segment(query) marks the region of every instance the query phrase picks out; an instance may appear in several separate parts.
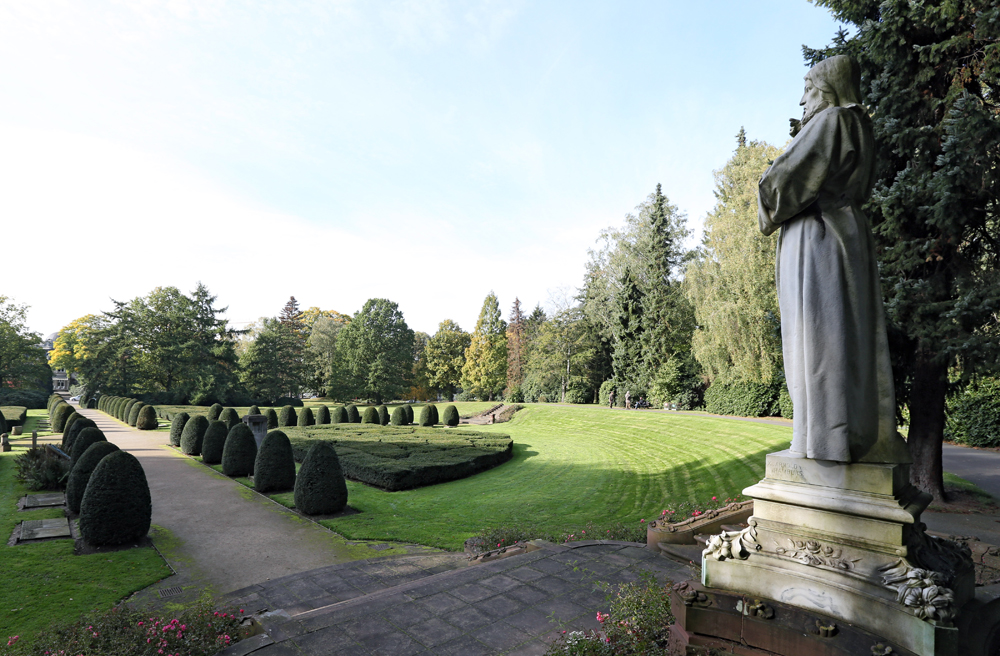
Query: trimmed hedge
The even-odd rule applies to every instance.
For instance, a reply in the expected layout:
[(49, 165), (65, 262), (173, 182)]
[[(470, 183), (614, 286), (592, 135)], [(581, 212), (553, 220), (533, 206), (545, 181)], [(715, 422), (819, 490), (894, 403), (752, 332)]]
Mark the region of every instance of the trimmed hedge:
[(115, 444), (105, 441), (99, 441), (90, 445), (72, 468), (68, 480), (65, 496), (68, 510), (76, 515), (80, 513), (82, 500), (86, 487), (95, 468), (104, 457), (120, 449)]
[(354, 404), (346, 406), (346, 410), (348, 419), (348, 423), (361, 423), (361, 416), (357, 408)]
[(1000, 446), (1000, 380), (993, 378), (983, 378), (968, 385), (962, 392), (947, 399), (946, 406), (946, 422), (944, 434), (945, 439), (975, 447), (991, 447)]
[(158, 428), (158, 420), (155, 407), (150, 405), (145, 405), (139, 411), (135, 425), (138, 430), (154, 430)]
[(426, 404), (421, 409), (419, 425), (422, 426), (433, 426), (437, 424), (439, 419), (437, 409), (434, 404)]
[(378, 412), (376, 408), (372, 406), (367, 406), (362, 413), (361, 423), (366, 424), (372, 424), (381, 425)]
[(171, 421), (171, 426), (169, 436), (169, 441), (172, 446), (179, 447), (181, 442), (181, 438), (184, 427), (191, 416), (186, 412), (181, 412), (174, 415)]
[(226, 440), (230, 429), (224, 421), (218, 420), (209, 422), (202, 440), (202, 447), (201, 451), (202, 461), (207, 464), (220, 464), (222, 460), (222, 456)]
[(329, 424), (331, 420), (329, 408), (325, 405), (321, 405), (316, 408), (314, 413), (315, 419), (315, 424)]
[(758, 383), (747, 383), (713, 384), (705, 392), (705, 410), (712, 414), (752, 417), (780, 416), (779, 399), (780, 381), (769, 385)]
[(402, 406), (398, 406), (393, 409), (390, 420), (390, 424), (394, 426), (400, 426), (406, 424), (406, 411)]
[(251, 476), (254, 472), (254, 466), (257, 454), (257, 447), (252, 431), (247, 425), (240, 423), (230, 429), (224, 445), (221, 464), (224, 476), (238, 477)]
[(403, 405), (406, 415), (406, 420), (405, 424), (409, 425), (414, 423), (414, 413), (412, 405), (408, 404)]
[(129, 417), (131, 413), (132, 407), (136, 404), (140, 402), (135, 399), (128, 399), (121, 411), (118, 419), (123, 422), (127, 423)]
[(237, 410), (231, 407), (227, 407), (219, 415), (218, 419), (226, 423), (228, 428), (230, 429), (237, 424), (242, 422)]
[(314, 441), (327, 441), (335, 444), (343, 471), (348, 478), (391, 491), (410, 489), (458, 479), (489, 469), (510, 460), (513, 454), (511, 438), (507, 435), (481, 433), (460, 429), (443, 430), (426, 428), (362, 425), (358, 426), (344, 424), (287, 429), (286, 433), (291, 441), (296, 460), (301, 462)]
[(72, 426), (76, 423), (76, 421), (84, 417), (75, 411), (67, 417), (67, 418), (63, 427), (63, 435), (72, 430)]
[(73, 407), (63, 401), (62, 403), (54, 408), (53, 415), (51, 421), (51, 430), (54, 432), (61, 433), (64, 429), (66, 421), (75, 411)]
[(29, 409), (43, 409), (47, 407), (47, 398), (45, 392), (38, 390), (29, 390), (2, 388), (0, 391), (0, 405), (7, 406), (23, 406)]
[(260, 411), (259, 407), (255, 404), (254, 404), (250, 406), (248, 410), (248, 414), (262, 414)]
[(267, 433), (256, 456), (253, 469), (254, 475), (254, 487), (258, 492), (265, 493), (290, 490), (295, 487), (296, 471), (292, 447), (286, 434), (280, 430), (275, 430)]
[(278, 417), (278, 426), (280, 427), (297, 426), (297, 414), (294, 408), (290, 405), (285, 405), (281, 407)]
[(779, 409), (782, 418), (793, 419), (793, 405), (786, 385), (782, 383), (779, 393)]
[(316, 421), (314, 419), (312, 409), (305, 407), (298, 412), (296, 425), (304, 427), (306, 426), (315, 425)]
[(447, 405), (442, 414), (441, 423), (447, 426), (453, 427), (459, 425), (460, 419), (457, 407), (453, 405)]
[(97, 400), (93, 398), (90, 398), (86, 403), (86, 408), (89, 409), (96, 409), (97, 407)]
[(96, 423), (92, 420), (82, 416), (81, 418), (73, 422), (73, 426), (67, 431), (63, 432), (62, 450), (68, 454), (71, 452), (73, 443), (81, 431), (85, 428), (92, 427), (96, 428)]
[(134, 456), (125, 451), (119, 450), (104, 457), (93, 471), (83, 496), (80, 515), (80, 530), (83, 537), (88, 543), (98, 546), (122, 544), (145, 537), (149, 530), (151, 522), (151, 498), (147, 480), (141, 465)]
[(127, 423), (131, 426), (135, 427), (138, 420), (139, 412), (147, 405), (140, 401), (133, 404), (129, 412)]
[(346, 408), (343, 406), (335, 406), (331, 412), (330, 423), (332, 424), (349, 423), (350, 421)]
[(203, 447), (203, 438), (210, 422), (208, 418), (202, 415), (193, 415), (185, 424), (181, 436), (180, 447), (183, 454), (195, 456), (200, 455)]
[(76, 438), (73, 443), (71, 454), (71, 462), (74, 466), (83, 454), (93, 443), (107, 440), (104, 434), (99, 428), (93, 427), (89, 427), (83, 429)]
[(336, 451), (329, 443), (321, 441), (313, 443), (304, 459), (294, 486), (294, 501), (296, 509), (307, 515), (331, 514), (343, 510), (347, 503), (348, 493), (344, 476)]
[(266, 413), (267, 419), (267, 429), (274, 429), (278, 427), (278, 416), (276, 412), (273, 408), (269, 408)]
[(379, 405), (376, 409), (378, 413), (379, 419), (379, 424), (384, 426), (389, 424), (390, 418), (389, 412), (385, 405)]
[(0, 407), (0, 411), (8, 427), (17, 426), (22, 426), (26, 420), (27, 416), (27, 408), (24, 406), (6, 406)]
[(225, 408), (221, 404), (217, 403), (211, 405), (207, 413), (207, 420), (212, 421), (219, 420), (221, 414)]

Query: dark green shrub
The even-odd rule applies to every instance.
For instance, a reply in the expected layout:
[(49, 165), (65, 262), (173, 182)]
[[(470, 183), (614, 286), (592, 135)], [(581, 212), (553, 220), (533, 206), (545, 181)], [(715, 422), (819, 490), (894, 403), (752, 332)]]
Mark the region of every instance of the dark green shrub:
[(112, 408), (111, 414), (115, 419), (119, 419), (123, 408), (130, 400), (126, 398), (119, 398)]
[(283, 397), (276, 399), (275, 404), (277, 406), (290, 405), (294, 407), (301, 407), (304, 405), (302, 400), (298, 398), (288, 397)]
[(141, 408), (138, 414), (136, 424), (136, 428), (140, 430), (154, 430), (158, 428), (159, 424), (155, 407), (150, 405), (146, 405)]
[(714, 384), (705, 391), (705, 408), (708, 413), (746, 417), (773, 416), (779, 414), (779, 392), (782, 382), (776, 382), (769, 385), (758, 383), (744, 383)]
[(275, 430), (267, 433), (256, 456), (253, 470), (254, 474), (254, 487), (258, 492), (265, 493), (290, 490), (294, 488), (296, 473), (293, 451), (289, 440), (285, 433), (279, 430)]
[(405, 411), (406, 415), (406, 425), (413, 424), (414, 420), (414, 413), (412, 405), (406, 404), (403, 407)]
[(296, 426), (297, 422), (297, 414), (294, 408), (290, 405), (285, 405), (281, 407), (278, 417), (278, 427)]
[(406, 414), (405, 410), (402, 406), (398, 406), (393, 409), (390, 419), (390, 424), (396, 426), (404, 425), (406, 422)]
[(315, 422), (312, 410), (306, 407), (298, 412), (297, 421), (297, 426), (305, 427), (315, 425)]
[(380, 425), (388, 425), (390, 420), (390, 416), (388, 410), (385, 405), (381, 405), (376, 408), (379, 416), (379, 421)]
[(435, 404), (427, 404), (421, 408), (419, 424), (421, 426), (432, 426), (438, 424), (438, 413)]
[(782, 383), (779, 393), (779, 405), (780, 413), (783, 418), (792, 419), (793, 417), (793, 405), (786, 385)]
[(76, 438), (73, 443), (72, 451), (69, 455), (71, 456), (71, 464), (75, 465), (84, 452), (94, 443), (100, 441), (106, 441), (105, 435), (99, 428), (93, 427), (89, 427), (83, 429)]
[(232, 477), (243, 477), (252, 475), (257, 454), (257, 446), (252, 431), (247, 425), (240, 423), (230, 429), (225, 442), (222, 457), (223, 474)]
[(361, 423), (361, 416), (357, 408), (353, 403), (345, 408), (347, 413), (349, 423)]
[(147, 480), (141, 465), (134, 456), (125, 451), (119, 450), (104, 457), (93, 471), (83, 496), (80, 515), (80, 530), (84, 540), (93, 545), (113, 545), (141, 539), (148, 533), (151, 521), (151, 499)]
[(307, 515), (331, 514), (343, 510), (346, 505), (348, 494), (345, 479), (335, 450), (329, 443), (320, 441), (313, 444), (304, 459), (294, 486), (294, 500), (296, 509)]
[(268, 430), (274, 429), (278, 427), (278, 416), (276, 411), (272, 407), (264, 413), (267, 418), (267, 426)]
[(87, 401), (86, 408), (89, 409), (97, 409), (97, 405), (98, 401), (97, 399), (92, 398)]
[(456, 406), (452, 405), (447, 405), (442, 414), (441, 423), (448, 426), (453, 427), (459, 425), (460, 419)]
[(321, 405), (316, 407), (314, 412), (315, 424), (319, 425), (330, 424), (330, 413), (329, 408), (325, 405)]
[(194, 415), (188, 419), (184, 426), (181, 436), (180, 446), (182, 453), (195, 456), (200, 455), (203, 447), (203, 438), (209, 424), (207, 417), (200, 415)]
[(236, 409), (231, 407), (227, 407), (219, 415), (218, 419), (226, 423), (228, 428), (231, 428), (242, 421)]
[(207, 464), (221, 464), (224, 447), (230, 429), (225, 422), (219, 420), (209, 422), (203, 437), (201, 454), (203, 462)]
[(64, 402), (55, 408), (51, 422), (51, 431), (59, 433), (63, 432), (66, 422), (75, 411), (73, 407)]
[(139, 412), (147, 405), (140, 401), (133, 404), (129, 412), (127, 423), (131, 426), (136, 426), (138, 419)]
[(947, 400), (946, 424), (944, 434), (945, 439), (975, 447), (991, 447), (1000, 446), (1000, 381), (994, 378), (983, 378), (967, 386), (961, 393), (954, 395)]
[(96, 423), (92, 420), (86, 417), (82, 417), (74, 422), (71, 428), (63, 433), (62, 450), (68, 454), (71, 452), (73, 442), (82, 430), (89, 427), (96, 427)]
[(254, 404), (250, 406), (248, 410), (248, 414), (261, 414), (259, 407), (255, 404)]
[(59, 490), (64, 488), (70, 471), (70, 463), (64, 458), (45, 448), (30, 448), (14, 458), (16, 469), (15, 477), (22, 482), (28, 490), (36, 491), (41, 490)]
[(372, 406), (364, 407), (364, 410), (362, 414), (361, 423), (370, 424), (378, 424), (380, 423), (377, 409)]
[(171, 446), (179, 447), (181, 443), (181, 438), (184, 427), (191, 416), (186, 412), (181, 412), (174, 415), (171, 421), (169, 439)]
[(336, 406), (331, 410), (330, 424), (349, 423), (349, 417), (346, 408), (343, 406)]
[(207, 413), (207, 419), (210, 421), (214, 421), (219, 419), (221, 414), (224, 409), (222, 405), (218, 403), (213, 403), (215, 404), (211, 405)]
[(122, 409), (119, 417), (117, 418), (121, 421), (127, 423), (132, 407), (136, 404), (140, 402), (135, 399), (129, 399), (126, 403)]
[(99, 441), (90, 445), (71, 469), (67, 484), (65, 496), (68, 510), (76, 515), (80, 513), (82, 499), (88, 482), (94, 470), (100, 461), (107, 455), (120, 449), (114, 444), (106, 441)]
[[(67, 432), (72, 431), (72, 426), (77, 420), (82, 418), (82, 415), (81, 415), (75, 411), (69, 415), (66, 420), (63, 427), (63, 431), (64, 437)], [(7, 426), (7, 422), (5, 420), (3, 429), (0, 432), (9, 432), (9, 426)]]

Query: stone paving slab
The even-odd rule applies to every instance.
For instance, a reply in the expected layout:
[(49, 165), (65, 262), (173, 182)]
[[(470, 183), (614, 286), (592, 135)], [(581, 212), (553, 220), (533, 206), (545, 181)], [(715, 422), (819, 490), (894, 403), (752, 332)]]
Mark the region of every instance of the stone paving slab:
[(21, 531), (18, 543), (29, 541), (56, 538), (68, 538), (72, 536), (68, 519), (64, 518), (52, 518), (54, 519), (26, 520), (21, 523)]
[(64, 493), (48, 493), (44, 494), (32, 494), (24, 496), (23, 510), (47, 507), (56, 507), (65, 505), (65, 497)]
[[(268, 635), (255, 646), (245, 645), (239, 655), (265, 656), (343, 654), (408, 656), (418, 654), (514, 654), (521, 656), (541, 654), (563, 630), (597, 629), (596, 611), (608, 611), (608, 587), (639, 580), (645, 570), (661, 582), (691, 578), (691, 569), (657, 554), (638, 543), (595, 541), (558, 545), (539, 541), (540, 549), (496, 561), (415, 577), (408, 581), (341, 601), (323, 603), (341, 593), (330, 592), (332, 581), (351, 581), (356, 573), (363, 580), (372, 573), (350, 565), (323, 568), (230, 593), (228, 600), (252, 607), (254, 602), (270, 604), (267, 611), (255, 617)], [(324, 592), (328, 594), (309, 600), (295, 599), (291, 590)], [(292, 601), (287, 607), (278, 607), (278, 601)]]

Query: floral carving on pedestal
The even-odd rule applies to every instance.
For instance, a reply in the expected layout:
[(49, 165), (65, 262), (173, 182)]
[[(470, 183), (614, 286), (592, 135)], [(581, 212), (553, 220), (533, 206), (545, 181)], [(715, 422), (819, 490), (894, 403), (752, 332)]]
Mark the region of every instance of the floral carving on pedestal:
[(708, 596), (693, 586), (689, 582), (685, 581), (675, 585), (673, 588), (681, 598), (685, 606), (709, 607), (712, 603)]
[(897, 592), (897, 601), (909, 609), (920, 619), (948, 623), (955, 617), (954, 595), (951, 589), (943, 586), (947, 576), (939, 572), (913, 567), (901, 559), (896, 563), (879, 569), (883, 574), (883, 585)]
[(751, 524), (748, 528), (738, 531), (725, 531), (709, 538), (702, 557), (722, 561), (729, 559), (744, 560), (748, 558), (750, 553), (760, 551), (762, 547), (757, 541), (757, 532), (755, 524)]
[(825, 566), (841, 570), (853, 570), (860, 558), (844, 558), (842, 549), (820, 543), (814, 540), (796, 540), (788, 537), (789, 549), (776, 545), (775, 550), (776, 554), (788, 557), (808, 566)]

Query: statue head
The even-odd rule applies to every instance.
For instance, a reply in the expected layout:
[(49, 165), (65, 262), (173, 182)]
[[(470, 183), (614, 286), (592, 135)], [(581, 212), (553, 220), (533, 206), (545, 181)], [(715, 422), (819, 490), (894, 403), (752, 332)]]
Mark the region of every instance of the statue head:
[(860, 104), (860, 67), (850, 56), (839, 55), (821, 61), (811, 68), (805, 77), (805, 91), (800, 104), (804, 106), (802, 125), (806, 124), (811, 118), (824, 109), (834, 106), (842, 107), (851, 105)]

